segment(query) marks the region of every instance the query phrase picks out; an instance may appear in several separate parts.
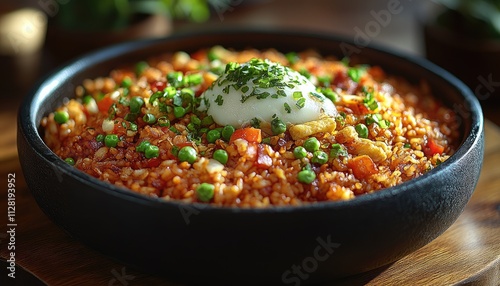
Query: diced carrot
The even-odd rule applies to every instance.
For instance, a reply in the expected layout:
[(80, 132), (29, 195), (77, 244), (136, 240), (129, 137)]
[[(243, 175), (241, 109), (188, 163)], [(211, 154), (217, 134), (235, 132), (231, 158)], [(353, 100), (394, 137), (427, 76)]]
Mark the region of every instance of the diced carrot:
[(424, 149), (424, 153), (428, 156), (432, 156), (436, 154), (442, 154), (444, 151), (444, 146), (441, 145), (436, 142), (431, 138), (430, 137), (427, 141), (426, 149), (425, 147)]
[(100, 112), (107, 113), (109, 109), (114, 102), (109, 95), (107, 95), (96, 103)]
[(365, 178), (378, 172), (376, 165), (370, 157), (366, 155), (362, 155), (353, 158), (349, 160), (347, 166), (352, 169), (353, 173), (356, 178), (361, 179)]
[(247, 127), (249, 128), (244, 128), (235, 130), (233, 134), (231, 135), (230, 139), (230, 143), (231, 143), (238, 139), (243, 139), (251, 143), (260, 143), (262, 140), (261, 129), (254, 128), (252, 127)]

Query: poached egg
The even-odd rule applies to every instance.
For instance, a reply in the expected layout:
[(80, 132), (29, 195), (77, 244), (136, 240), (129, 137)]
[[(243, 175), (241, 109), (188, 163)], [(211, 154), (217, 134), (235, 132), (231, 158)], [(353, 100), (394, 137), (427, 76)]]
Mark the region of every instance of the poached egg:
[(202, 95), (200, 110), (206, 110), (216, 123), (220, 125), (231, 125), (237, 128), (247, 125), (253, 120), (269, 122), (276, 117), (288, 124), (299, 124), (316, 120), (324, 116), (333, 117), (339, 115), (332, 101), (316, 90), (315, 85), (298, 72), (290, 68), (268, 60), (253, 59), (243, 64), (233, 63), (227, 64), (225, 71)]

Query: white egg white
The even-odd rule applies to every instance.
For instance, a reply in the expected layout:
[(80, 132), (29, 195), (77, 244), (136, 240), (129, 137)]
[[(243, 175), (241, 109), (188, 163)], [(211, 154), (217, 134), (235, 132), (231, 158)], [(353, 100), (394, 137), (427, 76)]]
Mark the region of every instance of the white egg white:
[[(278, 71), (277, 79), (281, 82), (291, 84), (261, 87), (252, 77), (248, 78), (244, 86), (237, 86), (235, 81), (229, 80), (230, 76), (227, 72), (221, 75), (202, 95), (201, 109), (205, 109), (218, 125), (231, 125), (237, 128), (249, 124), (253, 119), (269, 122), (276, 116), (286, 123), (299, 124), (316, 120), (324, 116), (337, 117), (338, 113), (333, 102), (322, 94), (316, 91), (316, 87), (305, 77), (296, 71), (269, 61), (265, 61), (272, 71)], [(270, 71), (266, 76), (273, 78), (274, 74)], [(242, 67), (251, 63), (244, 63)]]

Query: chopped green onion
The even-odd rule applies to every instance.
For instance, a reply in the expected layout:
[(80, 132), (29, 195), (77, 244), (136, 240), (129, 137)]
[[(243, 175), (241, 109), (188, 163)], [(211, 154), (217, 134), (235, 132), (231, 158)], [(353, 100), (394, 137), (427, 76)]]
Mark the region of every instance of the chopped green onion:
[(170, 123), (169, 119), (165, 116), (163, 116), (158, 118), (157, 122), (160, 127), (170, 127)]
[(187, 80), (189, 86), (194, 86), (198, 85), (202, 83), (202, 75), (199, 73), (193, 73), (195, 74), (190, 74), (186, 76)]
[(181, 87), (183, 83), (183, 73), (179, 71), (175, 71), (167, 74), (167, 80), (169, 84), (175, 87)]
[(339, 101), (339, 95), (330, 88), (321, 88), (319, 91), (326, 97), (329, 99), (334, 103)]
[(290, 53), (286, 53), (285, 56), (289, 63), (293, 65), (294, 64), (299, 60), (300, 60), (299, 55), (298, 57), (297, 53), (293, 52), (288, 52)]
[(154, 124), (156, 122), (156, 118), (153, 114), (149, 113), (148, 113), (143, 116), (143, 121), (147, 123), (148, 124)]
[(355, 82), (358, 83), (365, 73), (366, 72), (366, 68), (364, 67), (351, 67), (353, 68), (349, 68), (347, 72), (349, 77)]
[(329, 86), (331, 82), (332, 78), (330, 75), (325, 75), (321, 76), (317, 76), (317, 79), (320, 84), (326, 87), (327, 86)]

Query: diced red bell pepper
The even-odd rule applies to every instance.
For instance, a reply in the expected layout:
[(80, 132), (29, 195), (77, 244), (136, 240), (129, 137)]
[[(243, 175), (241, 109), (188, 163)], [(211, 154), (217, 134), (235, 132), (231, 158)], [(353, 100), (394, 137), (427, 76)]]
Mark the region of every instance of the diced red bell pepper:
[(230, 139), (230, 143), (231, 143), (238, 139), (243, 139), (249, 142), (250, 143), (259, 143), (263, 140), (262, 139), (261, 129), (254, 128), (252, 127), (247, 127), (249, 128), (244, 128), (235, 130), (233, 134), (231, 135)]

